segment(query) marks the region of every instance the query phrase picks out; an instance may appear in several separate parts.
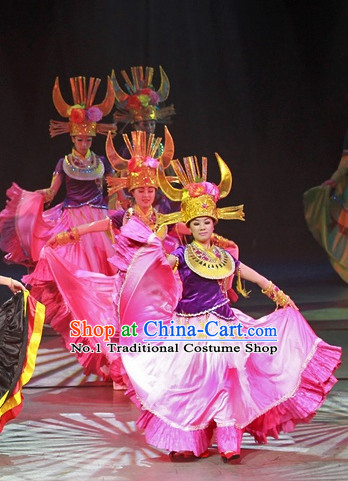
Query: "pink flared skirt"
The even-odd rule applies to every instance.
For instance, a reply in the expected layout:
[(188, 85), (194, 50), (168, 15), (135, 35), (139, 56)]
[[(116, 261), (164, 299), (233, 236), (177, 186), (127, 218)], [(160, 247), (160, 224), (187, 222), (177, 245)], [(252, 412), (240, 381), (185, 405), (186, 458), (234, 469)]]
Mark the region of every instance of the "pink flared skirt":
[[(341, 348), (329, 345), (317, 337), (301, 314), (292, 308), (279, 310), (256, 320), (238, 310), (234, 310), (236, 318), (227, 322), (213, 315), (190, 318), (189, 323), (198, 327), (208, 320), (216, 321), (220, 326), (240, 323), (246, 328), (252, 326), (258, 328), (275, 327), (277, 331), (277, 341), (259, 341), (255, 338), (245, 341), (207, 341), (191, 342), (188, 338), (177, 345), (178, 352), (143, 352), (122, 354), (122, 361), (130, 381), (129, 395), (141, 410), (138, 426), (144, 430), (148, 444), (170, 451), (188, 450), (199, 456), (210, 446), (215, 429), (219, 452), (239, 451), (242, 432), (248, 432), (260, 443), (266, 443), (268, 435), (277, 439), (279, 432), (292, 432), (297, 423), (310, 422), (336, 381), (333, 373), (340, 363)], [(223, 352), (217, 350), (228, 346), (237, 349), (233, 352)], [(272, 345), (277, 348), (276, 352), (266, 349)], [(166, 343), (172, 346), (176, 343)]]
[[(118, 305), (119, 323), (122, 330), (120, 336), (121, 357), (129, 384), (128, 394), (141, 410), (138, 426), (144, 429), (147, 441), (156, 447), (170, 451), (192, 451), (198, 456), (208, 448), (215, 428), (218, 447), (221, 452), (239, 451), (242, 432), (249, 432), (259, 442), (266, 442), (268, 436), (277, 437), (280, 431), (292, 431), (297, 423), (310, 421), (336, 381), (333, 373), (340, 364), (341, 348), (329, 345), (317, 336), (298, 310), (291, 308), (280, 309), (256, 320), (234, 307), (228, 320), (220, 318), (211, 310), (196, 316), (175, 314), (174, 310), (181, 295), (181, 289), (165, 257), (161, 243), (151, 232), (147, 233), (135, 219), (122, 228), (120, 236), (139, 241), (142, 246), (133, 257), (121, 289)], [(205, 334), (205, 326), (210, 322), (215, 331)], [(194, 327), (198, 335), (194, 340), (188, 326)], [(240, 325), (242, 330), (233, 330), (231, 335), (230, 327)], [(168, 333), (160, 331), (160, 325), (168, 329)], [(182, 325), (187, 329), (182, 333)]]

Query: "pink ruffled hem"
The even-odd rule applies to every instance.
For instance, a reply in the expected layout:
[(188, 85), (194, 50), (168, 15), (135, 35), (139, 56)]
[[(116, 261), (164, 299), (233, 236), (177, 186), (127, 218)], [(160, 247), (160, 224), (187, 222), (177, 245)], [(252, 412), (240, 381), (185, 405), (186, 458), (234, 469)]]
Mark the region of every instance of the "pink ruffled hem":
[[(292, 432), (298, 423), (306, 423), (310, 421), (325, 400), (328, 393), (338, 380), (332, 374), (340, 366), (341, 348), (329, 345), (323, 341), (320, 341), (314, 354), (305, 367), (300, 377), (299, 385), (294, 393), (287, 393), (277, 404), (245, 426), (228, 425), (228, 419), (225, 426), (217, 426), (217, 437), (218, 447), (220, 452), (233, 450), (238, 452), (236, 432), (249, 432), (258, 443), (267, 443), (267, 436), (273, 437), (277, 439), (280, 432)], [(149, 411), (143, 411), (137, 422), (139, 428), (144, 429), (147, 442), (155, 447), (172, 451), (180, 451), (184, 450), (193, 451), (196, 456), (202, 454), (210, 445), (215, 424), (213, 419), (204, 429), (182, 429), (172, 426)], [(136, 405), (141, 409), (140, 401), (136, 398), (133, 388), (126, 393)]]
[(138, 427), (145, 430), (145, 438), (148, 443), (160, 449), (164, 449), (170, 451), (192, 451), (197, 457), (207, 450), (211, 442), (212, 437), (214, 433), (214, 423), (203, 429), (186, 431), (173, 426), (170, 426), (153, 414), (145, 410), (137, 422)]
[(336, 346), (332, 346), (322, 341), (318, 345), (315, 353), (305, 368), (302, 374), (299, 386), (295, 393), (282, 402), (275, 406), (264, 414), (260, 416), (245, 427), (245, 431), (251, 434), (258, 443), (267, 443), (267, 435), (278, 439), (279, 432), (292, 432), (298, 423), (306, 423), (310, 422), (325, 400), (327, 395), (335, 384), (337, 380), (333, 374), (340, 364), (341, 348)]

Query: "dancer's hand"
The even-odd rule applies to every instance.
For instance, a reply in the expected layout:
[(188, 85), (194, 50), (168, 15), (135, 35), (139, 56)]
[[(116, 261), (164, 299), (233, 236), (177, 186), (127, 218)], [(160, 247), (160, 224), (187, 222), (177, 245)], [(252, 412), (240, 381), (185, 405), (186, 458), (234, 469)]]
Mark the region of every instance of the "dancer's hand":
[[(80, 239), (80, 234), (78, 228), (79, 227), (73, 227), (73, 228), (60, 232), (53, 237), (47, 242), (46, 246), (48, 246), (54, 248), (58, 246), (62, 246), (68, 244), (74, 243), (79, 241)], [(108, 218), (106, 222), (109, 222)]]
[(54, 197), (54, 193), (52, 189), (51, 188), (47, 188), (45, 189), (41, 189), (34, 191), (42, 195), (44, 199), (44, 203), (51, 203)]
[(267, 287), (262, 288), (261, 292), (264, 294), (274, 302), (276, 303), (277, 308), (279, 307), (283, 308), (287, 307), (291, 307), (297, 310), (299, 310), (299, 309), (291, 298), (287, 295), (275, 285), (274, 285), (272, 281), (268, 281), (268, 283)]
[(0, 284), (7, 286), (13, 293), (16, 293), (20, 291), (21, 290), (26, 290), (25, 286), (20, 282), (15, 279), (13, 279), (10, 277), (4, 276), (0, 276)]
[(10, 290), (14, 293), (16, 293), (22, 290), (26, 290), (25, 286), (19, 281), (11, 278), (11, 281), (9, 286)]
[(295, 310), (299, 310), (299, 309), (295, 303), (290, 297), (288, 303), (286, 306), (282, 306), (285, 307), (291, 307), (295, 309)]

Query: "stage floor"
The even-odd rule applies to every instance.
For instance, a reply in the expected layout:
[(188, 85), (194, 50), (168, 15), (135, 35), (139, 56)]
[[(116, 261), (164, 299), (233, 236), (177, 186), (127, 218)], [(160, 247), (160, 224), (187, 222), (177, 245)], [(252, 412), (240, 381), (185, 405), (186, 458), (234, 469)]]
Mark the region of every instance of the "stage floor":
[(136, 427), (137, 410), (122, 392), (112, 390), (111, 386), (92, 386), (61, 388), (26, 388), (25, 393), (25, 406), (19, 418), (6, 426), (1, 436), (0, 477), (9, 481), (70, 480), (133, 481), (184, 481), (229, 480), (233, 479), (267, 481), (285, 480), (300, 481), (333, 480), (342, 481), (348, 479), (348, 383), (340, 380), (312, 423), (298, 426), (294, 433), (282, 435), (279, 440), (271, 440), (268, 445), (255, 445), (252, 439), (245, 434), (243, 441), (241, 459), (234, 465), (223, 464), (215, 448), (210, 449), (211, 457), (190, 462), (171, 462), (167, 454), (147, 445), (143, 436)]
[[(172, 462), (166, 453), (147, 445), (143, 435), (136, 429), (137, 410), (122, 391), (113, 391), (111, 384), (102, 383), (94, 376), (85, 377), (75, 359), (62, 347), (60, 339), (49, 327), (45, 327), (34, 376), (24, 391), (25, 396), (24, 407), (19, 417), (6, 425), (0, 436), (0, 478), (9, 481), (72, 480), (135, 481), (173, 481), (201, 481), (218, 479), (250, 481), (294, 480), (309, 481), (348, 480), (348, 287), (327, 267), (309, 268), (303, 265), (297, 269), (267, 267), (261, 271), (275, 280), (294, 299), (313, 328), (324, 340), (343, 347), (343, 364), (336, 373), (339, 380), (323, 406), (310, 424), (298, 426), (293, 433), (281, 435), (280, 440), (270, 440), (268, 445), (257, 445), (247, 434), (243, 438), (241, 459), (233, 465), (223, 464), (213, 444), (210, 450), (210, 457), (190, 462)], [(250, 299), (238, 301), (238, 307), (256, 318), (274, 308), (269, 300), (254, 290)]]

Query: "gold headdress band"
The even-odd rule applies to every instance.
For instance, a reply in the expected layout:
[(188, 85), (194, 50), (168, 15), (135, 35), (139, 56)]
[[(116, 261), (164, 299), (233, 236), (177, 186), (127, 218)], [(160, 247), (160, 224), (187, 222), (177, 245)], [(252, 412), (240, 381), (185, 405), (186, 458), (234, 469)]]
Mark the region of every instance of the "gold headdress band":
[(164, 102), (168, 97), (170, 89), (169, 79), (161, 66), (159, 68), (161, 78), (160, 87), (156, 92), (153, 88), (152, 83), (154, 68), (150, 67), (145, 67), (145, 74), (142, 66), (131, 67), (132, 81), (130, 79), (126, 71), (122, 69), (121, 73), (125, 81), (125, 86), (128, 92), (127, 94), (118, 84), (114, 70), (112, 71), (111, 78), (114, 90), (116, 111), (114, 115), (115, 122), (130, 123), (138, 122), (144, 120), (155, 120), (164, 123), (169, 121), (171, 116), (175, 114), (175, 110), (173, 105), (160, 107), (159, 104)]
[(106, 142), (106, 153), (109, 160), (114, 169), (118, 172), (125, 173), (125, 177), (108, 176), (107, 179), (109, 196), (113, 194), (121, 189), (126, 188), (130, 190), (140, 187), (148, 186), (158, 188), (157, 167), (160, 163), (167, 169), (174, 155), (174, 142), (166, 126), (165, 129), (165, 143), (162, 155), (157, 160), (155, 156), (162, 138), (155, 138), (154, 134), (150, 134), (147, 138), (146, 132), (140, 131), (131, 131), (132, 143), (127, 134), (122, 135), (131, 156), (130, 160), (122, 158), (116, 151), (110, 134), (109, 133)]
[(60, 91), (59, 80), (57, 76), (53, 89), (53, 102), (59, 114), (63, 117), (69, 118), (69, 122), (58, 121), (50, 120), (50, 133), (51, 137), (62, 134), (69, 133), (72, 135), (82, 135), (95, 136), (97, 133), (106, 135), (110, 131), (115, 135), (117, 127), (113, 124), (104, 124), (96, 123), (104, 116), (108, 115), (112, 110), (114, 99), (114, 93), (112, 83), (109, 76), (107, 80), (107, 91), (104, 99), (100, 104), (93, 105), (97, 91), (101, 81), (99, 78), (90, 77), (87, 89), (86, 77), (79, 76), (70, 78), (70, 82), (74, 105), (70, 105), (65, 102)]
[(176, 223), (181, 221), (187, 224), (194, 218), (202, 216), (212, 217), (216, 222), (218, 219), (233, 220), (231, 219), (244, 220), (243, 205), (230, 207), (216, 208), (217, 199), (226, 197), (230, 192), (232, 185), (232, 175), (230, 170), (219, 154), (215, 153), (216, 158), (219, 166), (221, 176), (221, 180), (218, 186), (207, 181), (207, 157), (202, 157), (202, 169), (200, 173), (197, 157), (187, 157), (183, 159), (184, 165), (183, 167), (177, 158), (171, 162), (171, 163), (180, 183), (183, 185), (184, 189), (177, 189), (170, 184), (165, 174), (162, 165), (158, 170), (158, 178), (159, 186), (163, 192), (170, 200), (177, 201), (181, 201), (181, 208), (180, 212), (175, 212), (161, 216), (161, 224), (169, 224)]

